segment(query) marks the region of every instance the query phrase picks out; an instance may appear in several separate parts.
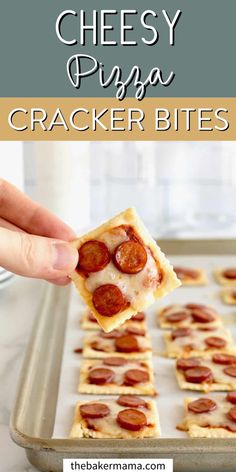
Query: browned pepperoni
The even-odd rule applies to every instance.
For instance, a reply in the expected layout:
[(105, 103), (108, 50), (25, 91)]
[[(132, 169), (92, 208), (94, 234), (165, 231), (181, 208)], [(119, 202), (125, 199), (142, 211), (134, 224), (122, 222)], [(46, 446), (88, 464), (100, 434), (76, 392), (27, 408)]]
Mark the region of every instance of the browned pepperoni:
[(225, 339), (219, 337), (213, 336), (206, 338), (205, 341), (206, 345), (211, 348), (223, 348), (225, 347), (227, 343)]
[(112, 316), (122, 311), (127, 304), (123, 295), (120, 289), (116, 286), (112, 284), (106, 284), (99, 287), (94, 291), (92, 300), (95, 308), (101, 315), (106, 316)]
[(112, 330), (112, 331), (108, 333), (102, 332), (101, 333), (101, 337), (105, 338), (106, 339), (114, 339), (121, 336), (121, 332), (117, 330)]
[(185, 305), (185, 307), (191, 310), (198, 309), (203, 310), (207, 308), (206, 306), (202, 304), (189, 303)]
[(177, 360), (176, 365), (177, 369), (180, 370), (185, 371), (191, 368), (197, 367), (200, 365), (200, 361), (199, 358), (181, 358)]
[(229, 269), (225, 269), (222, 273), (225, 278), (230, 279), (236, 279), (236, 268), (227, 268)]
[(117, 351), (119, 352), (123, 352), (127, 353), (132, 352), (136, 352), (140, 350), (139, 347), (137, 339), (132, 335), (127, 334), (120, 337), (115, 340), (115, 346)]
[(207, 323), (215, 321), (215, 316), (211, 313), (206, 310), (202, 309), (193, 309), (191, 313), (192, 317), (195, 322), (203, 323)]
[(165, 316), (166, 320), (171, 323), (177, 323), (185, 320), (189, 318), (189, 313), (186, 311), (180, 311), (173, 313)]
[(228, 413), (228, 418), (232, 421), (236, 423), (236, 406), (235, 406), (231, 408)]
[(226, 400), (233, 404), (236, 404), (236, 391), (231, 391), (233, 392), (229, 392), (226, 397)]
[(126, 364), (127, 362), (127, 360), (121, 357), (109, 357), (103, 360), (103, 364), (110, 366), (122, 366)]
[(77, 268), (78, 270), (82, 270), (85, 273), (97, 272), (105, 268), (110, 261), (111, 257), (109, 251), (107, 247), (103, 242), (95, 240), (85, 242), (80, 248), (79, 251), (79, 262)]
[(125, 331), (129, 334), (133, 334), (139, 336), (145, 336), (146, 333), (144, 329), (142, 329), (130, 326), (131, 327), (127, 327)]
[(171, 336), (174, 341), (176, 338), (188, 336), (191, 334), (191, 329), (187, 327), (183, 327), (185, 328), (180, 328), (173, 330)]
[(96, 323), (97, 323), (97, 321), (95, 317), (92, 312), (89, 311), (88, 313), (88, 317), (89, 321)]
[(229, 365), (236, 364), (236, 356), (227, 354), (226, 354), (217, 353), (212, 356), (212, 361), (217, 364), (225, 365)]
[(236, 364), (235, 366), (231, 365), (232, 366), (229, 366), (223, 369), (223, 372), (228, 375), (232, 377), (236, 377)]
[(91, 347), (93, 350), (100, 351), (104, 351), (104, 350), (101, 346), (99, 342), (99, 341), (96, 340), (91, 342)]
[(121, 272), (131, 274), (136, 274), (143, 270), (146, 264), (147, 260), (147, 253), (143, 245), (138, 242), (134, 241), (125, 241), (118, 246), (115, 251), (114, 256), (114, 262), (116, 266)]
[(230, 294), (233, 299), (236, 300), (236, 290), (232, 290)]
[(133, 408), (144, 407), (146, 406), (146, 402), (141, 398), (137, 396), (133, 395), (130, 396), (126, 395), (122, 395), (117, 399), (117, 403), (122, 406), (129, 407)]
[(197, 414), (206, 413), (212, 411), (213, 411), (217, 408), (217, 404), (212, 400), (208, 398), (202, 398), (198, 399), (189, 403), (188, 406), (188, 410), (192, 412)]
[(117, 416), (117, 422), (122, 428), (133, 431), (137, 431), (141, 429), (147, 425), (147, 419), (144, 413), (138, 410), (131, 408), (130, 409), (126, 409), (119, 412)]
[(177, 275), (177, 277), (181, 280), (188, 278), (195, 279), (199, 276), (199, 271), (187, 268), (181, 267), (174, 267), (174, 270)]
[(196, 367), (188, 369), (184, 372), (185, 377), (187, 381), (187, 382), (196, 383), (200, 383), (213, 380), (213, 377), (211, 369), (207, 367), (203, 366), (198, 366), (200, 367)]
[(139, 383), (144, 383), (149, 381), (149, 375), (146, 371), (138, 369), (129, 369), (129, 370), (125, 372), (124, 376), (125, 382), (126, 383), (133, 385)]
[(144, 321), (145, 317), (145, 314), (143, 312), (139, 312), (135, 315), (131, 317), (133, 318), (130, 318), (134, 321), (135, 321), (139, 322)]
[(80, 413), (83, 418), (101, 418), (106, 416), (110, 413), (110, 409), (109, 408), (106, 404), (98, 403), (87, 403), (89, 404), (84, 404), (80, 405), (79, 410), (80, 408)]
[(101, 385), (103, 384), (110, 383), (114, 378), (115, 374), (111, 369), (103, 368), (93, 368), (89, 373), (88, 378), (90, 383), (93, 384)]

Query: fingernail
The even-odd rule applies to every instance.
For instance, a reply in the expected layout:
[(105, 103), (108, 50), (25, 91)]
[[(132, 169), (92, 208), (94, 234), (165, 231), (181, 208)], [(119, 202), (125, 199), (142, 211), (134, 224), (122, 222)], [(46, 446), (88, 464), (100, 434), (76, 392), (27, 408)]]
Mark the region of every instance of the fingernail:
[(78, 261), (78, 251), (74, 248), (68, 244), (60, 243), (55, 243), (53, 244), (54, 250), (54, 258), (53, 267), (55, 270), (59, 270), (64, 271), (68, 273), (72, 272), (76, 266)]

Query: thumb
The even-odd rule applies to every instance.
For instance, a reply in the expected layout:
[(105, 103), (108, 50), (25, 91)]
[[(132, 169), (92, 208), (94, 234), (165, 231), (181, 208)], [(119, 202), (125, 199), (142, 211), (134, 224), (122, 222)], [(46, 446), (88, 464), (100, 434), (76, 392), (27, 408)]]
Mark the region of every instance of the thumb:
[(78, 262), (78, 251), (68, 243), (63, 241), (54, 239), (31, 235), (27, 233), (12, 231), (4, 228), (0, 228), (0, 266), (10, 271), (20, 275), (31, 277), (47, 279), (56, 279), (70, 274), (74, 269)]

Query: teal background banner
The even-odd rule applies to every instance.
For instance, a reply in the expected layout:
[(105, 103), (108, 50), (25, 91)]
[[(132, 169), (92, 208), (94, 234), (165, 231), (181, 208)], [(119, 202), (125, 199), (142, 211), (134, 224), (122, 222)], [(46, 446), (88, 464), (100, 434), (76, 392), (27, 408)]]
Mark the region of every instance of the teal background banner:
[[(148, 86), (146, 97), (236, 97), (236, 62), (235, 57), (236, 35), (236, 0), (148, 0), (144, 1), (122, 0), (117, 1), (99, 0), (1, 0), (0, 23), (0, 56), (1, 62), (0, 85), (0, 97), (115, 97), (116, 87), (112, 85), (103, 89), (99, 82), (97, 73), (82, 80), (81, 89), (75, 89), (70, 82), (66, 70), (66, 62), (73, 54), (88, 54), (104, 64), (105, 75), (110, 75), (113, 65), (121, 66), (124, 78), (128, 76), (132, 67), (136, 65), (140, 66), (144, 81), (153, 67), (159, 67), (166, 77), (172, 70), (176, 75), (170, 86)], [(67, 46), (59, 41), (55, 31), (55, 23), (60, 12), (69, 9), (78, 11), (83, 8), (91, 21), (93, 9), (117, 9), (118, 15), (109, 17), (109, 23), (114, 24), (114, 31), (108, 33), (108, 38), (119, 40), (119, 14), (121, 9), (138, 9), (138, 15), (128, 17), (126, 22), (134, 24), (134, 31), (127, 32), (127, 38), (139, 41), (137, 46), (92, 46), (91, 32), (86, 33), (86, 45)], [(148, 23), (156, 27), (160, 38), (154, 46), (148, 46), (142, 43), (141, 37), (151, 38), (151, 32), (143, 29), (140, 23), (140, 13), (149, 9), (158, 13), (158, 18), (149, 18)], [(169, 46), (169, 31), (161, 10), (166, 9), (171, 18), (179, 8), (183, 12), (175, 29), (175, 46)], [(79, 18), (71, 17), (63, 21), (62, 30), (66, 38), (79, 38)], [(136, 90), (131, 84), (126, 95), (133, 98)]]

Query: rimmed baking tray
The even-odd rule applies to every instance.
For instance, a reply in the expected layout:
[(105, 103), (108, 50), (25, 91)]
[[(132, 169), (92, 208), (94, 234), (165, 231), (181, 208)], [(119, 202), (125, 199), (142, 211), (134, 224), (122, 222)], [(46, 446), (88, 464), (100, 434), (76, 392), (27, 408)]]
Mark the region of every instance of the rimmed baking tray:
[[(10, 430), (13, 440), (19, 445), (25, 449), (29, 461), (40, 470), (50, 472), (58, 472), (63, 470), (63, 458), (174, 458), (174, 472), (215, 472), (219, 471), (234, 472), (236, 462), (236, 439), (161, 438), (123, 441), (124, 440), (81, 439), (77, 440), (67, 439), (56, 439), (52, 437), (54, 428), (65, 333), (70, 295), (70, 288), (60, 288), (46, 285), (39, 313), (36, 317), (31, 336), (26, 352), (19, 383), (15, 406), (11, 418)], [(206, 240), (196, 241), (192, 240), (178, 241), (163, 240), (158, 242), (163, 251), (170, 255), (236, 255), (236, 240)]]

